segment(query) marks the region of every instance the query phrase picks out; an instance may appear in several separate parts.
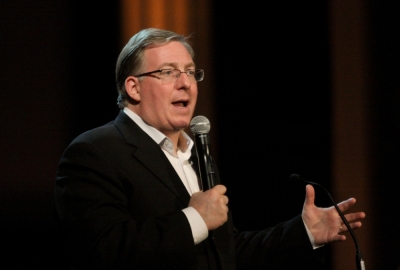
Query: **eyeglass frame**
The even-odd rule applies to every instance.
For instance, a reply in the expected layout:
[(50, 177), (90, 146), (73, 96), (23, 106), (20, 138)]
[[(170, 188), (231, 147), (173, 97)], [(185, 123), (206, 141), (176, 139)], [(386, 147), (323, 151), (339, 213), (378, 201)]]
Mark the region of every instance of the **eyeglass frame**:
[[(196, 72), (201, 71), (203, 75), (202, 74), (201, 80), (196, 80), (194, 74), (193, 77), (197, 83), (203, 80), (204, 78), (204, 70), (202, 69), (191, 69), (186, 71), (182, 71), (178, 69), (158, 69), (160, 70), (156, 70), (148, 72), (147, 72), (137, 75), (132, 75), (135, 77), (139, 77), (152, 75), (153, 73), (165, 71), (171, 71), (176, 70), (180, 72), (178, 76), (176, 78), (174, 82), (169, 82), (171, 83), (175, 83), (180, 77), (182, 73), (186, 73), (186, 75), (190, 78), (187, 72), (192, 71)], [(162, 77), (159, 77), (153, 76), (160, 79), (160, 81), (162, 81)]]

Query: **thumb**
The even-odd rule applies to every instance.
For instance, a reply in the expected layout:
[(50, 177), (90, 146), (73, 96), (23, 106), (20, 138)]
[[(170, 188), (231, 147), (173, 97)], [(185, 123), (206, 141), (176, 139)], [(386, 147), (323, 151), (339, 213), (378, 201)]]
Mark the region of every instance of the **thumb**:
[(226, 193), (227, 189), (224, 185), (218, 184), (219, 185), (216, 185), (212, 188), (210, 189), (217, 191), (218, 193), (218, 194), (222, 195)]
[(307, 206), (314, 205), (315, 197), (315, 191), (312, 185), (306, 185), (306, 193), (305, 206)]

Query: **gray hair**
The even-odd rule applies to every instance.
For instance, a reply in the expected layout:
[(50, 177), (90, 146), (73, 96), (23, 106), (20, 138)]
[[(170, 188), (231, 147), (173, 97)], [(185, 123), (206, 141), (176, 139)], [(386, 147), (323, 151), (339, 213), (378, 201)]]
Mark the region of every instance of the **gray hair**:
[(132, 76), (143, 72), (142, 67), (143, 69), (144, 53), (145, 49), (150, 46), (160, 46), (172, 41), (177, 41), (183, 44), (188, 51), (192, 58), (194, 58), (194, 51), (192, 47), (188, 42), (189, 36), (184, 36), (171, 31), (154, 28), (148, 28), (140, 31), (131, 38), (119, 54), (116, 65), (116, 80), (118, 95), (117, 104), (120, 109), (122, 109), (127, 106), (128, 102), (125, 86), (125, 80), (128, 76)]

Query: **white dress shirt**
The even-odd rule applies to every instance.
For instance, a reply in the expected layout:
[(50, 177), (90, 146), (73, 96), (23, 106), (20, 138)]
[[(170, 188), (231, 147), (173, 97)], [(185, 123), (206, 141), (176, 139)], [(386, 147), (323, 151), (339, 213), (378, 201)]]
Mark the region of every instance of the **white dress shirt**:
[[(159, 145), (169, 160), (182, 181), (188, 192), (191, 195), (196, 192), (200, 191), (197, 176), (189, 160), (191, 156), (191, 150), (194, 145), (194, 143), (188, 135), (183, 131), (181, 132), (178, 143), (178, 150), (176, 154), (174, 152), (174, 146), (171, 140), (162, 133), (153, 127), (145, 123), (137, 114), (125, 107), (123, 111), (145, 132)], [(182, 209), (190, 224), (195, 245), (199, 243), (208, 237), (208, 230), (204, 221), (198, 212), (192, 206)]]

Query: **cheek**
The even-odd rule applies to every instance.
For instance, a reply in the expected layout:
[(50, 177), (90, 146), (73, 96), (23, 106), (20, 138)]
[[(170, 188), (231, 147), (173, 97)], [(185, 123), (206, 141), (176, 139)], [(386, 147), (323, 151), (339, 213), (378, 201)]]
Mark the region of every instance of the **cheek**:
[(143, 103), (146, 103), (146, 106), (153, 107), (158, 107), (162, 105), (167, 103), (169, 99), (165, 92), (160, 89), (156, 90), (158, 91), (145, 91), (147, 92), (143, 93), (142, 98)]
[(197, 98), (198, 94), (197, 86), (194, 90), (193, 89), (191, 94), (193, 98)]
[(198, 92), (196, 91), (195, 90), (192, 94), (191, 99), (191, 101), (193, 105), (193, 107), (196, 105), (198, 96)]

